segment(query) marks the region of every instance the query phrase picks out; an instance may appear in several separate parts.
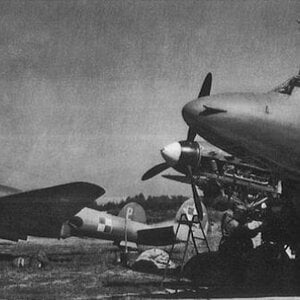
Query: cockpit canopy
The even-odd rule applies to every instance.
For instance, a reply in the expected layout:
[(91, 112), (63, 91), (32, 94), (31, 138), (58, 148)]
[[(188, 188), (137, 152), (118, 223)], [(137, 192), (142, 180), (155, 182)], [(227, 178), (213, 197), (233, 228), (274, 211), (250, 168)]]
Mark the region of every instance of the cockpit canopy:
[(289, 79), (285, 82), (274, 89), (272, 90), (274, 91), (283, 94), (291, 95), (295, 87), (300, 87), (300, 71), (299, 74)]

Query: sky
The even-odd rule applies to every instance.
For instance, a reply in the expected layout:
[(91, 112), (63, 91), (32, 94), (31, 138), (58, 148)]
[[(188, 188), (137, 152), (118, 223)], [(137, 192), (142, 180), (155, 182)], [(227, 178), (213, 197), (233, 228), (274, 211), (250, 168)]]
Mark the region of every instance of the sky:
[(190, 195), (190, 186), (168, 181), (158, 176), (146, 182), (140, 180), (143, 173), (154, 165), (163, 161), (159, 151), (162, 147), (174, 141), (185, 139), (188, 129), (181, 116), (181, 110), (184, 104), (196, 97), (207, 71), (213, 73), (212, 93), (231, 91), (262, 92), (267, 91), (298, 72), (300, 64), (300, 30), (297, 21), (300, 16), (300, 1), (192, 1), (188, 0), (148, 1), (0, 1), (0, 156), (0, 183), (23, 189), (31, 189), (74, 181), (88, 181), (104, 186), (108, 197), (124, 197), (142, 192), (146, 195), (177, 194)]

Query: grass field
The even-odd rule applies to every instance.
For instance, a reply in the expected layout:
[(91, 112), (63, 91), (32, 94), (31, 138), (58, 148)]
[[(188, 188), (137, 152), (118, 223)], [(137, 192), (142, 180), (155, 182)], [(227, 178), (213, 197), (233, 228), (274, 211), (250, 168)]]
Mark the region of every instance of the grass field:
[[(113, 293), (137, 291), (136, 287), (122, 287), (121, 290), (117, 288), (113, 290), (109, 286), (109, 282), (123, 274), (127, 277), (133, 272), (125, 269), (117, 262), (118, 254), (118, 249), (109, 243), (93, 240), (85, 240), (73, 238), (63, 241), (57, 241), (41, 239), (32, 239), (27, 242), (23, 242), (16, 244), (9, 244), (1, 245), (3, 257), (6, 253), (5, 260), (1, 260), (1, 278), (0, 282), (1, 292), (1, 298), (10, 299), (57, 299), (94, 297), (98, 295), (108, 295)], [(8, 255), (16, 256), (31, 257), (31, 265), (23, 268), (19, 268), (13, 265), (12, 257), (8, 257)], [(40, 269), (35, 262), (35, 257), (40, 250), (44, 251), (50, 259), (49, 264), (44, 268)], [(136, 279), (137, 275), (131, 275)], [(124, 273), (128, 272), (128, 276)]]
[[(111, 243), (99, 240), (72, 238), (61, 240), (29, 238), (29, 240), (16, 243), (4, 242), (0, 245), (0, 299), (82, 299), (109, 298), (118, 299), (119, 295), (144, 294), (150, 294), (156, 291), (164, 291), (161, 285), (162, 281), (162, 275), (136, 272), (121, 265), (119, 258), (119, 249)], [(213, 215), (212, 229), (208, 236), (209, 244), (212, 251), (217, 250), (220, 237), (219, 215)], [(178, 263), (182, 257), (184, 245), (176, 245), (172, 260)], [(41, 257), (44, 252), (49, 261), (43, 268), (39, 268), (37, 257)], [(214, 270), (215, 261), (213, 261), (206, 271), (213, 278), (217, 275)], [(16, 266), (17, 257), (24, 257), (26, 262), (25, 267), (21, 268)], [(186, 260), (195, 255), (194, 249), (190, 245)], [(137, 257), (138, 253), (130, 256), (132, 262)], [(201, 251), (208, 251), (202, 243)], [(164, 250), (170, 250), (171, 246), (167, 246)], [(148, 248), (140, 247), (140, 252)], [(228, 292), (232, 293), (236, 289), (232, 289)], [(128, 296), (126, 300), (132, 298)]]
[[(0, 298), (7, 299), (77, 299), (93, 298), (100, 295), (105, 296), (128, 293), (149, 293), (161, 289), (162, 276), (153, 274), (139, 273), (122, 266), (119, 261), (119, 249), (111, 243), (99, 240), (87, 239), (71, 238), (64, 240), (60, 240), (32, 238), (27, 241), (21, 241), (17, 243), (3, 242), (0, 246), (0, 279)], [(36, 258), (39, 252), (45, 253), (50, 261), (44, 268), (38, 268), (38, 262)], [(182, 256), (183, 245), (176, 245), (173, 258), (176, 263)], [(16, 267), (16, 258), (21, 256), (26, 259), (27, 265), (23, 268)], [(187, 259), (195, 254), (193, 247), (189, 247)], [(217, 245), (216, 238), (211, 238), (210, 243), (214, 248)], [(146, 247), (140, 247), (140, 251), (147, 249)], [(135, 258), (139, 254), (135, 254), (130, 257)], [(169, 251), (171, 246), (164, 248)]]

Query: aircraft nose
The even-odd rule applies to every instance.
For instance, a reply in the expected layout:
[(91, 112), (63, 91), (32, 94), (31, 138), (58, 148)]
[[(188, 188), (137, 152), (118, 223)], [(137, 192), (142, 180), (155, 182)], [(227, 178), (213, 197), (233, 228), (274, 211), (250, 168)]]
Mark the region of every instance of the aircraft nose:
[(195, 121), (195, 120), (199, 115), (203, 109), (202, 102), (200, 99), (196, 99), (187, 103), (183, 108), (182, 110), (182, 114), (183, 118), (187, 124), (192, 125)]
[(76, 228), (76, 229), (82, 227), (83, 223), (82, 217), (81, 219), (79, 216), (74, 216), (70, 218), (68, 222), (71, 227)]
[(162, 156), (169, 166), (173, 166), (177, 164), (180, 158), (181, 152), (181, 146), (179, 142), (175, 142), (166, 146), (161, 150), (161, 154)]
[(188, 125), (192, 127), (200, 122), (207, 123), (208, 121), (207, 117), (214, 115), (214, 117), (222, 113), (227, 113), (227, 109), (228, 105), (225, 104), (231, 102), (231, 98), (222, 96), (223, 97), (217, 96), (209, 96), (207, 97), (202, 97), (187, 103), (182, 110), (182, 114), (183, 118)]

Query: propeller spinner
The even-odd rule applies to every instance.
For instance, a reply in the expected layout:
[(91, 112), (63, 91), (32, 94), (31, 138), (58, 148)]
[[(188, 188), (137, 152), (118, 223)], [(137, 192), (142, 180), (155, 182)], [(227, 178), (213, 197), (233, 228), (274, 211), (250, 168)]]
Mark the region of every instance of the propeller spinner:
[[(200, 198), (198, 194), (195, 182), (193, 175), (193, 169), (200, 167), (201, 153), (201, 148), (199, 143), (194, 141), (197, 134), (195, 128), (189, 127), (187, 136), (187, 140), (183, 141), (175, 142), (165, 147), (161, 150), (161, 154), (165, 161), (165, 163), (158, 164), (149, 170), (142, 176), (142, 181), (147, 180), (157, 175), (167, 169), (171, 167), (180, 172), (183, 173), (190, 178), (193, 195), (195, 204), (199, 217), (202, 221), (203, 216), (203, 212)], [(199, 93), (198, 98), (208, 96), (210, 95), (212, 80), (212, 74), (208, 73), (203, 83)]]
[[(187, 167), (189, 164), (192, 168), (199, 166), (201, 156), (199, 143), (194, 141), (197, 133), (193, 127), (189, 127), (187, 136), (187, 140), (173, 143), (165, 147), (161, 150), (161, 154), (165, 161), (165, 163), (158, 164), (147, 171), (142, 177), (143, 181), (147, 180), (157, 175), (162, 172), (171, 167), (175, 168), (178, 171), (187, 175), (188, 175)], [(212, 80), (212, 74), (208, 73), (205, 78), (199, 93), (198, 98), (208, 96), (210, 95)]]

